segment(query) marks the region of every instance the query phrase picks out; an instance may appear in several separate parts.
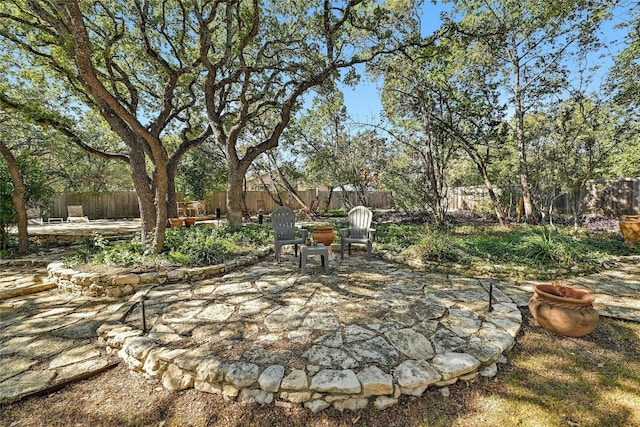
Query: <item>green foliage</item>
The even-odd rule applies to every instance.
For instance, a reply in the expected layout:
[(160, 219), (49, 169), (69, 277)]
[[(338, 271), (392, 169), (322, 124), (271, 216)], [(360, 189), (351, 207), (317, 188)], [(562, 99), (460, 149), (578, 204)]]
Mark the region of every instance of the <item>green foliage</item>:
[(412, 225), (396, 224), (376, 224), (376, 243), (382, 246), (387, 250), (394, 252), (400, 252), (411, 246), (415, 245), (419, 239), (416, 226)]
[(140, 241), (137, 237), (128, 242), (111, 245), (105, 238), (99, 235), (95, 235), (67, 261), (71, 264), (102, 264), (111, 266), (126, 267), (138, 266), (143, 267), (156, 267), (171, 264), (176, 264), (192, 266), (223, 263), (239, 256), (247, 254), (251, 251), (271, 243), (271, 237), (270, 228), (256, 225), (248, 225), (240, 227), (218, 227), (206, 225), (200, 225), (187, 228), (168, 228), (165, 244), (165, 253), (158, 255), (149, 254), (145, 252)]
[(168, 230), (165, 245), (167, 249), (169, 259), (184, 265), (205, 265), (216, 264), (228, 261), (239, 255), (246, 254), (252, 249), (265, 245), (271, 242), (270, 228), (253, 225), (247, 225), (240, 227), (231, 226), (220, 228), (205, 226), (198, 226), (187, 228), (173, 228)]
[[(26, 188), (25, 203), (28, 207), (39, 207), (44, 208), (48, 203), (53, 194), (53, 191), (47, 181), (42, 163), (38, 157), (34, 157), (30, 150), (23, 150), (14, 154), (24, 183)], [(5, 162), (0, 157), (0, 228), (15, 222), (15, 210), (13, 204), (12, 197), (13, 185)]]
[(8, 224), (13, 222), (14, 214), (13, 204), (11, 194), (13, 187), (8, 172), (3, 163), (0, 163), (0, 225)]
[(442, 228), (429, 225), (424, 225), (418, 229), (419, 239), (416, 246), (416, 251), (419, 257), (423, 261), (457, 261), (460, 259), (459, 248), (455, 240), (451, 239), (448, 233)]
[(528, 235), (524, 240), (525, 244), (524, 254), (535, 262), (539, 262), (543, 264), (549, 264), (557, 266), (569, 266), (581, 260), (581, 255), (575, 246), (575, 242), (572, 238), (561, 234), (550, 227), (545, 226), (534, 229), (532, 234)]
[(569, 269), (575, 267), (588, 270), (598, 264), (590, 261), (596, 259), (604, 259), (615, 256), (635, 255), (640, 254), (640, 248), (624, 244), (620, 235), (616, 233), (601, 233), (572, 237), (573, 229), (569, 227), (554, 230), (549, 227), (538, 227), (520, 226), (509, 229), (493, 227), (478, 227), (466, 225), (454, 227), (448, 230), (431, 226), (398, 224), (377, 224), (376, 245), (383, 250), (411, 257), (417, 255), (424, 261), (432, 261), (441, 262), (438, 267), (447, 269), (447, 261), (454, 261), (468, 265), (470, 269), (498, 265), (515, 270), (526, 268), (542, 273), (554, 269)]
[(322, 214), (323, 216), (332, 217), (346, 217), (348, 212), (344, 209), (332, 209), (325, 212), (323, 210)]
[(196, 200), (202, 200), (209, 194), (214, 191), (224, 190), (226, 188), (227, 172), (227, 166), (221, 153), (212, 147), (207, 146), (189, 151), (183, 158), (177, 168), (176, 181), (176, 191), (184, 193), (187, 199)]
[(71, 264), (84, 264), (88, 263), (97, 264), (102, 264), (112, 266), (124, 266), (129, 267), (144, 264), (149, 262), (145, 258), (140, 239), (137, 237), (128, 242), (111, 245), (108, 240), (98, 234), (94, 234), (91, 238), (85, 241), (84, 245), (67, 260)]

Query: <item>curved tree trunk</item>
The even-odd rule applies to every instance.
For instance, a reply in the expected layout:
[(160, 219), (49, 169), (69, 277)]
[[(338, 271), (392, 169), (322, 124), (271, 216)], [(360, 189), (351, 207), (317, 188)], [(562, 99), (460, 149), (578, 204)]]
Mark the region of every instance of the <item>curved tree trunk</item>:
[(277, 173), (280, 180), (282, 184), (288, 192), (290, 196), (294, 198), (303, 210), (309, 210), (309, 206), (300, 196), (294, 187), (284, 175), (281, 168), (277, 163), (276, 158), (270, 153), (266, 156), (268, 157)]
[(476, 163), (479, 171), (483, 178), (484, 183), (489, 195), (490, 199), (492, 203), (498, 220), (501, 227), (506, 227), (503, 210), (495, 193), (493, 186), (489, 177), (488, 172), (485, 163), (481, 161)]
[(166, 151), (159, 140), (157, 145), (152, 146), (154, 165), (155, 163), (154, 178), (155, 200), (156, 214), (155, 229), (153, 245), (154, 253), (161, 253), (164, 247), (164, 242), (166, 234), (166, 227), (168, 218), (167, 214), (168, 190), (168, 157)]
[(0, 141), (0, 153), (7, 163), (9, 173), (11, 177), (14, 188), (12, 192), (12, 199), (16, 213), (16, 221), (18, 229), (18, 246), (17, 253), (22, 254), (27, 253), (29, 249), (29, 244), (27, 224), (28, 224), (27, 211), (25, 202), (26, 188), (24, 184), (22, 175), (15, 157), (4, 143)]
[(177, 198), (175, 188), (175, 181), (176, 169), (169, 167), (167, 175), (167, 217), (170, 218), (177, 217)]
[(154, 231), (156, 223), (156, 213), (155, 209), (153, 188), (146, 171), (145, 157), (143, 153), (138, 150), (133, 149), (129, 151), (130, 157), (130, 161), (132, 178), (138, 201), (141, 220), (142, 224), (141, 239), (143, 246), (146, 247), (147, 239)]

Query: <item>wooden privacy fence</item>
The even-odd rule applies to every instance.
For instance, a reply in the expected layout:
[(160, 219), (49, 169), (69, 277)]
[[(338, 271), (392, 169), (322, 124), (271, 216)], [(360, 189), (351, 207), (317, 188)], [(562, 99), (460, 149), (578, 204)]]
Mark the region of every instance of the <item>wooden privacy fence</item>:
[[(629, 215), (640, 214), (640, 178), (633, 179), (625, 178), (626, 179), (608, 180), (596, 180), (587, 182), (586, 188), (581, 189), (579, 197), (581, 212), (591, 217), (618, 218), (624, 215)], [(555, 212), (571, 214), (573, 199), (571, 195), (563, 194), (552, 202)]]
[(625, 215), (629, 215), (640, 214), (640, 178), (631, 179), (627, 178), (615, 180), (605, 180), (589, 181), (582, 199), (582, 209), (590, 215), (600, 217), (612, 217), (616, 218)]
[[(56, 193), (48, 211), (44, 213), (45, 218), (51, 217), (68, 218), (67, 206), (74, 205), (82, 205), (84, 213), (90, 219), (110, 219), (135, 218), (140, 217), (136, 192), (76, 193)], [(279, 206), (265, 191), (247, 191), (246, 196), (247, 207), (252, 216), (257, 213), (258, 200), (264, 200), (266, 207), (266, 212), (271, 212)], [(222, 215), (226, 215), (226, 192), (216, 192), (205, 199), (206, 211), (207, 215), (215, 215), (216, 208), (220, 208)], [(389, 195), (384, 192), (373, 192), (367, 194), (370, 207), (374, 209), (390, 209)], [(341, 192), (333, 192), (329, 209), (348, 209)], [(316, 190), (309, 190), (298, 193), (307, 204), (316, 198)], [(283, 194), (282, 201), (295, 209), (300, 208), (299, 203)], [(319, 191), (318, 195), (321, 209), (325, 208), (325, 200), (330, 193), (326, 191)], [(358, 205), (356, 194), (350, 191), (347, 196), (352, 206)]]
[(67, 206), (76, 205), (82, 205), (84, 215), (89, 217), (89, 219), (111, 219), (134, 218), (140, 217), (137, 197), (135, 192), (121, 191), (116, 192), (86, 193), (56, 193), (48, 211), (44, 213), (48, 217), (67, 218), (68, 214), (67, 210)]
[[(247, 191), (245, 194), (246, 206), (250, 214), (255, 215), (258, 210), (258, 200), (265, 201), (266, 212), (271, 212), (280, 206), (266, 191)], [(350, 203), (345, 203), (345, 198), (342, 192), (334, 191), (332, 195), (328, 209), (333, 210), (343, 209), (348, 210), (353, 206), (361, 204), (358, 200), (355, 192), (347, 192), (346, 197)], [(368, 207), (375, 209), (391, 209), (391, 204), (389, 198), (389, 194), (385, 192), (367, 192)], [(323, 210), (326, 207), (325, 202), (330, 193), (326, 191), (307, 190), (298, 192), (299, 197), (308, 205), (318, 197), (319, 203), (319, 209)], [(216, 208), (220, 208), (222, 215), (226, 215), (226, 192), (214, 192), (207, 202), (208, 212), (214, 213)], [(286, 194), (281, 194), (281, 198), (283, 203), (290, 206), (294, 209), (299, 209), (300, 205), (297, 201)]]
[[(487, 188), (483, 186), (473, 186), (471, 187), (455, 187), (450, 189), (448, 195), (448, 209), (451, 211), (466, 210), (475, 211), (484, 206), (490, 206), (491, 202)], [(498, 188), (494, 188), (494, 192), (499, 196), (502, 191)]]
[[(640, 178), (590, 181), (580, 196), (584, 212), (591, 216), (617, 218), (623, 215), (640, 214)], [(91, 219), (114, 219), (139, 217), (138, 201), (135, 192), (107, 192), (103, 193), (57, 193), (48, 211), (43, 213), (44, 218), (51, 217), (67, 218), (67, 205), (82, 205), (84, 214)], [(474, 210), (491, 203), (484, 187), (462, 187), (449, 189), (449, 210)], [(256, 215), (258, 208), (258, 200), (264, 201), (267, 213), (271, 212), (279, 206), (266, 191), (246, 191), (246, 206), (251, 215)], [(329, 207), (330, 210), (347, 209), (360, 204), (354, 192), (348, 192), (344, 195), (338, 191), (333, 191)], [(215, 192), (205, 199), (207, 215), (215, 215), (216, 208), (220, 208), (221, 214), (226, 216), (226, 192)], [(368, 207), (375, 209), (389, 209), (394, 207), (388, 193), (384, 192), (367, 192)], [(328, 191), (307, 190), (299, 192), (300, 197), (309, 204), (318, 197), (320, 210), (324, 209)], [(570, 197), (563, 196), (555, 201), (554, 206), (557, 213), (570, 213)], [(282, 194), (282, 201), (295, 209), (301, 208), (294, 199)], [(346, 197), (350, 203), (344, 202)], [(496, 189), (497, 194), (502, 190)]]

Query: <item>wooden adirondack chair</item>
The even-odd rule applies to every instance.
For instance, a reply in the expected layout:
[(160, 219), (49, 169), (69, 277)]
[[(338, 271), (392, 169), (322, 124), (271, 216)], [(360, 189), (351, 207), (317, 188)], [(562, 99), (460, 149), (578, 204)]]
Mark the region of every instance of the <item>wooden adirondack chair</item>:
[(344, 248), (347, 244), (349, 255), (351, 255), (351, 244), (363, 244), (367, 245), (367, 259), (370, 260), (372, 251), (372, 242), (374, 237), (375, 229), (370, 228), (372, 220), (372, 211), (364, 206), (356, 206), (348, 214), (349, 228), (344, 228), (340, 229), (341, 242), (340, 247), (341, 258), (344, 258)]
[[(273, 226), (273, 232), (275, 240), (275, 258), (278, 263), (280, 260), (280, 255), (281, 247), (287, 245), (294, 245), (295, 256), (297, 257), (298, 244), (302, 245), (305, 243), (307, 236), (307, 229), (300, 229), (295, 225), (296, 219), (294, 211), (290, 207), (282, 206), (274, 210), (271, 215), (271, 218)], [(296, 237), (298, 231), (300, 231), (300, 237)]]

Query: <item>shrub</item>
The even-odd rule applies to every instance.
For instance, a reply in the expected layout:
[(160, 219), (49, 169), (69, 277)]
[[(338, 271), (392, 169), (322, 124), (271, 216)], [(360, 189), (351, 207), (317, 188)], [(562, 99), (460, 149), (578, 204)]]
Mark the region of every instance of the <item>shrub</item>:
[[(420, 234), (418, 232), (419, 228), (413, 225), (403, 224), (376, 224), (374, 228), (376, 228), (375, 239), (376, 243), (382, 246), (387, 250), (395, 252), (400, 252), (407, 248), (416, 244), (420, 238)], [(342, 226), (348, 226), (346, 222)]]
[(431, 226), (424, 226), (420, 228), (420, 236), (416, 246), (416, 250), (418, 255), (422, 261), (457, 261), (461, 258), (460, 254), (460, 248), (452, 238), (451, 234), (439, 228)]
[(576, 247), (576, 241), (570, 237), (563, 235), (550, 227), (540, 227), (528, 236), (525, 253), (527, 257), (545, 264), (549, 263), (555, 266), (569, 266), (581, 260), (581, 257)]
[(103, 237), (96, 235), (86, 242), (83, 247), (67, 260), (69, 264), (101, 264), (126, 267), (146, 265), (156, 266), (165, 264), (196, 265), (208, 265), (226, 262), (240, 255), (246, 254), (259, 247), (271, 243), (270, 228), (256, 225), (249, 225), (241, 227), (224, 227), (220, 228), (204, 225), (188, 228), (171, 228), (167, 229), (165, 241), (165, 253), (158, 255), (144, 253), (140, 239), (137, 237), (126, 243), (112, 244)]
[(215, 227), (200, 225), (195, 227), (168, 229), (165, 245), (169, 259), (184, 265), (204, 265), (222, 263), (230, 260), (239, 255), (245, 254), (258, 247), (266, 244), (271, 241), (270, 228), (254, 225), (248, 225), (240, 227)]

